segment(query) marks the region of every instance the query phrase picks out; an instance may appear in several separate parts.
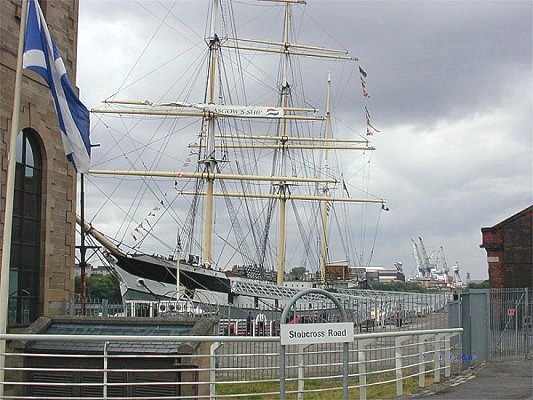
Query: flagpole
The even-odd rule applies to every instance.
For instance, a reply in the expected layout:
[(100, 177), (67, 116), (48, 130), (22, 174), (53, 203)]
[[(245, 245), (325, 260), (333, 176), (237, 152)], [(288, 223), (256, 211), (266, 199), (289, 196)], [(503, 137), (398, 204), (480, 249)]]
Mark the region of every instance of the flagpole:
[(82, 172), (80, 175), (80, 213), (81, 221), (80, 244), (80, 274), (82, 309), (82, 315), (86, 316), (87, 310), (87, 279), (86, 268), (87, 264), (86, 259), (85, 232), (84, 226), (85, 224), (85, 194), (84, 179), (84, 175)]
[[(17, 136), (19, 132), (19, 123), (21, 96), (22, 68), (22, 64), (26, 26), (27, 4), (28, 0), (23, 0), (22, 4), (20, 28), (17, 58), (13, 110), (12, 114), (9, 147), (7, 155), (8, 161), (6, 189), (5, 212), (3, 232), (2, 254), (2, 258), (0, 274), (0, 334), (4, 334), (7, 332), (8, 312), (9, 288), (9, 281), (11, 250), (14, 192), (16, 160), (16, 148)], [(0, 340), (0, 397), (4, 396), (5, 359), (6, 341)]]

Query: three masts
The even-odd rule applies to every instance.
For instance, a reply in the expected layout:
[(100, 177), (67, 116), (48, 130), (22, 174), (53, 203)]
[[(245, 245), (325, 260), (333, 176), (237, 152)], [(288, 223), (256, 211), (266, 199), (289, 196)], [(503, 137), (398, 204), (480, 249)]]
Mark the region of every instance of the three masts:
[[(277, 258), (277, 285), (283, 285), (285, 273), (286, 223), (286, 200), (319, 201), (321, 205), (321, 246), (320, 267), (322, 283), (325, 285), (328, 250), (327, 234), (329, 207), (331, 202), (384, 203), (381, 199), (363, 199), (331, 196), (332, 184), (338, 183), (338, 177), (333, 177), (328, 168), (328, 150), (338, 150), (373, 151), (366, 140), (341, 140), (332, 138), (330, 117), (331, 99), (331, 80), (328, 76), (326, 111), (325, 116), (319, 116), (315, 108), (295, 107), (290, 105), (291, 89), (289, 78), (290, 58), (294, 56), (357, 61), (345, 51), (290, 43), (291, 3), (304, 3), (298, 0), (278, 0), (285, 5), (283, 41), (279, 42), (250, 39), (225, 38), (223, 43), (217, 33), (219, 0), (212, 0), (209, 40), (209, 62), (206, 98), (203, 103), (191, 103), (179, 102), (157, 103), (126, 101), (107, 101), (109, 105), (124, 107), (119, 109), (94, 109), (94, 113), (130, 115), (146, 115), (172, 117), (200, 117), (203, 121), (198, 143), (189, 146), (203, 150), (204, 157), (199, 160), (200, 168), (197, 172), (176, 171), (172, 172), (146, 171), (90, 170), (91, 174), (167, 177), (204, 180), (205, 191), (181, 191), (183, 195), (205, 196), (202, 265), (209, 267), (214, 262), (212, 253), (214, 212), (214, 199), (218, 196), (277, 200), (279, 216)], [(254, 106), (217, 103), (217, 98), (221, 98), (217, 92), (217, 59), (222, 48), (244, 51), (275, 53), (281, 54), (281, 68), (278, 105), (274, 106)], [(277, 172), (270, 175), (237, 174), (221, 173), (218, 168), (217, 150), (222, 147), (226, 149), (272, 149), (278, 152), (278, 166), (272, 170)], [(273, 135), (242, 135), (217, 131), (217, 120), (227, 118), (250, 119), (273, 119), (277, 121), (277, 133)], [(323, 151), (323, 166), (319, 177), (288, 176), (287, 161), (291, 150), (312, 150)], [(231, 193), (215, 191), (215, 182), (221, 179), (225, 180), (271, 182), (270, 193)], [(324, 137), (295, 137), (290, 135), (289, 125), (297, 121), (323, 121), (325, 125)], [(314, 195), (292, 194), (290, 186), (298, 183), (312, 183), (321, 187), (320, 193)], [(219, 139), (239, 140), (238, 144), (218, 144)]]

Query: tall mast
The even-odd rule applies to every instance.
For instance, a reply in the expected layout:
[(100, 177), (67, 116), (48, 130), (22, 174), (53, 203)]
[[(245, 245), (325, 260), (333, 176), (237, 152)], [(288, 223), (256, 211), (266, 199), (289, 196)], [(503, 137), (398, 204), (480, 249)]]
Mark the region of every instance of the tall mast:
[[(327, 252), (328, 245), (327, 240), (327, 231), (328, 209), (328, 201), (322, 201), (322, 218), (321, 263), (321, 276), (322, 286), (326, 287), (326, 274)], [(326, 110), (325, 131), (325, 139), (329, 141), (330, 135), (330, 114), (331, 92), (331, 77), (328, 73), (327, 96)], [(323, 172), (325, 177), (328, 167), (328, 150), (327, 147), (324, 151), (324, 167)], [(329, 196), (329, 189), (326, 183), (323, 190), (323, 196)]]
[[(208, 104), (215, 104), (215, 87), (216, 69), (217, 53), (219, 46), (219, 40), (216, 31), (219, 4), (219, 0), (213, 0), (212, 4), (210, 34), (209, 40), (210, 56), (210, 63), (208, 83), (209, 83), (209, 93)], [(213, 210), (214, 204), (214, 178), (207, 180), (205, 214), (203, 250), (203, 264), (207, 266), (211, 265), (212, 261)], [(215, 148), (215, 117), (213, 112), (208, 112), (208, 125), (206, 145), (206, 153), (204, 162), (205, 166), (205, 171), (209, 173), (214, 173), (216, 169)]]
[[(285, 238), (286, 216), (286, 199), (282, 197), (280, 201), (279, 214), (279, 232), (278, 255), (278, 265), (277, 284), (282, 286), (284, 282), (285, 264)], [(282, 107), (287, 108), (288, 106), (289, 87), (288, 78), (289, 52), (286, 50), (283, 58), (283, 70), (281, 92)], [(290, 3), (285, 3), (285, 18), (283, 40), (285, 50), (289, 48), (289, 31), (290, 9)], [(286, 169), (287, 149), (282, 146), (281, 153), (281, 176), (285, 176)], [(283, 195), (287, 193), (287, 183), (284, 181), (279, 181), (279, 193)], [(286, 137), (287, 119), (281, 120), (281, 138)], [(282, 144), (286, 144), (282, 138)]]

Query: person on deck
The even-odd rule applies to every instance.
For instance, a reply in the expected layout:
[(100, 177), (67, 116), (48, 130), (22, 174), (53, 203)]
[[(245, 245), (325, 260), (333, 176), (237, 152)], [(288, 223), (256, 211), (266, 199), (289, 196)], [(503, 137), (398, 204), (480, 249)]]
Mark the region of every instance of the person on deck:
[(253, 324), (254, 318), (250, 310), (246, 319), (246, 335), (248, 336), (252, 336), (253, 334)]
[(260, 336), (264, 336), (265, 334), (265, 327), (267, 320), (266, 316), (265, 315), (262, 310), (261, 310), (257, 316), (256, 319), (256, 323), (258, 330), (258, 335)]

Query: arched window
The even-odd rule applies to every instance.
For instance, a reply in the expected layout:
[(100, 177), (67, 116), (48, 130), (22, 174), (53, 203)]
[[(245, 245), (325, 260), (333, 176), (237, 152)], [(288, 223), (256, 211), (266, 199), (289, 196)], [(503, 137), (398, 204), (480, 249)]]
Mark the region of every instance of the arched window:
[(10, 269), (9, 296), (9, 325), (28, 325), (40, 316), (41, 281), (41, 216), (42, 194), (42, 156), (36, 133), (31, 129), (24, 129), (17, 137), (17, 151), (13, 213), (13, 222)]

